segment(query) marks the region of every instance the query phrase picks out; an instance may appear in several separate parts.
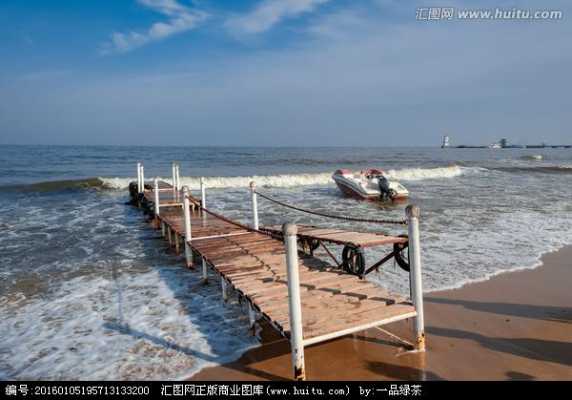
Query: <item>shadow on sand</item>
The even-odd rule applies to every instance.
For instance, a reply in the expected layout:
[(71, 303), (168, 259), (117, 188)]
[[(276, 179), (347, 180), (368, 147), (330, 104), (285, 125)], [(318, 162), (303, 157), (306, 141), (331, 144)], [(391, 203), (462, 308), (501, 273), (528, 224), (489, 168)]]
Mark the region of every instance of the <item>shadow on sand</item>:
[(433, 380), (444, 380), (439, 375), (429, 372), (422, 368), (417, 368), (406, 366), (391, 364), (378, 361), (367, 361), (367, 368), (371, 371), (382, 376), (385, 376), (391, 379), (396, 380), (416, 381)]
[(519, 317), (538, 319), (556, 322), (568, 323), (572, 323), (572, 308), (565, 307), (543, 306), (523, 304), (504, 303), (494, 302), (482, 302), (444, 298), (427, 296), (424, 302), (429, 303), (455, 305), (459, 305), (471, 310), (498, 314)]
[(478, 333), (455, 329), (435, 327), (427, 327), (426, 330), (428, 334), (445, 337), (461, 339), (470, 339), (491, 350), (510, 354), (526, 358), (556, 363), (568, 366), (572, 365), (572, 345), (568, 342), (552, 341), (539, 339), (506, 337), (508, 338), (484, 336)]

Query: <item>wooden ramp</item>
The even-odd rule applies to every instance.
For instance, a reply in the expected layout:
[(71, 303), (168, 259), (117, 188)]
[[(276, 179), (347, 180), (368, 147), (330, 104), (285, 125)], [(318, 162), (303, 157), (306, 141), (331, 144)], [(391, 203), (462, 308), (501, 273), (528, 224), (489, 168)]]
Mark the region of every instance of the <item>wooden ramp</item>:
[[(202, 258), (236, 291), (251, 303), (254, 309), (282, 334), (289, 337), (288, 296), (284, 243), (280, 240), (262, 233), (252, 231), (202, 212), (193, 212), (191, 219), (192, 240), (188, 243), (198, 257)], [(304, 339), (306, 345), (364, 329), (370, 326), (377, 326), (416, 315), (413, 305), (402, 298), (388, 292), (377, 285), (341, 271), (335, 266), (330, 266), (315, 257), (303, 256), (300, 260), (300, 284), (302, 292), (302, 311)], [(172, 207), (182, 204), (182, 194), (176, 196), (172, 189), (160, 191), (160, 202), (162, 206), (172, 206), (161, 210), (159, 219), (165, 227), (173, 245), (178, 246), (179, 241), (184, 240), (184, 224), (182, 207)], [(386, 244), (406, 239), (368, 233), (350, 232), (337, 229), (324, 229), (302, 226), (299, 235), (317, 235), (341, 243), (350, 240), (361, 245)], [(154, 200), (153, 190), (148, 190), (144, 196), (150, 201)]]
[[(207, 277), (206, 268), (210, 267), (220, 278), (223, 291), (223, 299), (227, 298), (227, 290), (231, 288), (247, 301), (252, 326), (261, 317), (285, 337), (290, 337), (290, 325), (286, 252), (277, 227), (271, 227), (258, 231), (223, 218), (206, 210), (200, 209), (199, 200), (191, 197), (191, 240), (185, 237), (185, 227), (182, 193), (176, 193), (164, 182), (159, 189), (160, 212), (155, 217), (169, 241), (179, 252), (181, 244), (192, 250), (196, 265), (203, 262), (203, 278)], [(301, 308), (303, 331), (303, 345), (306, 346), (373, 327), (417, 316), (412, 303), (368, 281), (342, 271), (336, 266), (331, 266), (319, 259), (299, 252), (299, 272)], [(319, 235), (333, 241), (350, 242), (364, 246), (394, 243), (405, 239), (387, 236), (346, 231), (338, 229), (322, 229), (312, 226), (300, 226), (300, 235)], [(153, 211), (155, 198), (154, 190), (145, 188), (143, 206)]]

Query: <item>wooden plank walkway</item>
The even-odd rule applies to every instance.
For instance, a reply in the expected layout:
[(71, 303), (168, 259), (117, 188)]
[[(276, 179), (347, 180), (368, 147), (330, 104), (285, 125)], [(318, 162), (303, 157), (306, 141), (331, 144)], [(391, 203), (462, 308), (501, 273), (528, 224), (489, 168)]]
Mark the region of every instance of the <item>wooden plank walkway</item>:
[[(224, 280), (225, 286), (232, 288), (246, 300), (259, 317), (263, 317), (285, 337), (290, 337), (290, 327), (288, 301), (287, 270), (284, 244), (280, 239), (224, 220), (196, 209), (191, 214), (191, 240), (187, 242), (195, 254), (202, 259)], [(304, 345), (309, 345), (365, 329), (416, 316), (416, 311), (412, 304), (372, 283), (341, 271), (314, 257), (300, 254), (299, 267)], [(168, 183), (162, 182), (159, 188), (160, 213), (158, 217), (165, 230), (171, 244), (179, 250), (185, 235), (182, 194), (176, 194)], [(349, 241), (364, 246), (394, 243), (403, 239), (379, 235), (345, 231), (338, 229), (321, 229), (311, 226), (305, 226), (300, 228), (300, 235), (310, 237), (314, 235), (345, 243)], [(148, 204), (154, 202), (155, 194), (151, 188), (145, 191), (144, 198)], [(193, 202), (198, 203), (197, 199), (192, 198)]]
[[(297, 225), (298, 229), (298, 237), (304, 239), (317, 239), (321, 241), (342, 245), (349, 245), (362, 248), (399, 243), (407, 243), (408, 239), (404, 237), (392, 236), (376, 233), (351, 231), (335, 228), (321, 228), (316, 226), (306, 225)], [(262, 227), (261, 230), (269, 232), (275, 235), (282, 236), (282, 231), (280, 226), (275, 225)]]

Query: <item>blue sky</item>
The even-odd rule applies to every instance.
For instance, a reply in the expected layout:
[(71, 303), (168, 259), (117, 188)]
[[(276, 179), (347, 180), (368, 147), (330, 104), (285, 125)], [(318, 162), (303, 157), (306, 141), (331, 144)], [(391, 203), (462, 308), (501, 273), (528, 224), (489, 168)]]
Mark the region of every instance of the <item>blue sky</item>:
[[(505, 1), (293, 0), (202, 0), (28, 1), (3, 0), (0, 4), (0, 144), (280, 145), (436, 145), (444, 132), (451, 135), (454, 143), (489, 143), (503, 136), (520, 143), (572, 143), (572, 82), (571, 7), (569, 1)], [(459, 9), (490, 7), (562, 10), (562, 21), (416, 21), (416, 8), (435, 6)]]

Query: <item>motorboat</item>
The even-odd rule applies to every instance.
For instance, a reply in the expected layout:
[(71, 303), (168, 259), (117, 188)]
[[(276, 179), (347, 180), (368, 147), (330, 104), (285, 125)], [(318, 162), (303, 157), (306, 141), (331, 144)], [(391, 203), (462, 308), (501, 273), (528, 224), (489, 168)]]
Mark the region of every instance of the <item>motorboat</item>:
[(331, 176), (341, 191), (345, 194), (352, 197), (360, 199), (377, 200), (399, 200), (409, 198), (409, 191), (397, 181), (389, 177), (384, 171), (372, 168), (356, 172), (345, 169), (339, 169)]

